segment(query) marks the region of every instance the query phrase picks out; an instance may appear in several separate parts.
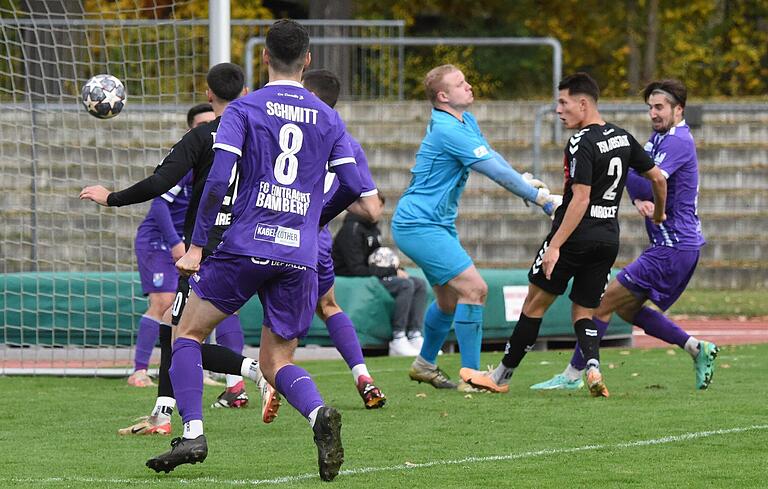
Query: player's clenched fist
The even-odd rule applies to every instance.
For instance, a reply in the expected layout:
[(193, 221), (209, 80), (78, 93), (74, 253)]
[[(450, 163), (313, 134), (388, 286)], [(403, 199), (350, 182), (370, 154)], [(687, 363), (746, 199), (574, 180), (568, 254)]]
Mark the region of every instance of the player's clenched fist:
[(182, 276), (189, 276), (198, 271), (199, 269), (202, 258), (202, 248), (195, 245), (190, 245), (190, 249), (176, 262), (176, 266)]

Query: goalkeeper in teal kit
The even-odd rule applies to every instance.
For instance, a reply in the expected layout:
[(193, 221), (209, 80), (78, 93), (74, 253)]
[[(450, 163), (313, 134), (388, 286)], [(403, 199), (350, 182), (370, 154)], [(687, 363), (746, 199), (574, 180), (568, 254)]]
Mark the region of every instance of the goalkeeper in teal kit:
[(392, 235), (399, 249), (422, 268), (435, 293), (436, 300), (428, 308), (425, 318), (423, 347), (413, 363), (409, 373), (411, 380), (430, 383), (433, 387), (466, 390), (469, 386), (455, 384), (436, 364), (436, 359), (453, 323), (461, 354), (462, 367), (479, 369), (484, 304), (487, 293), (487, 286), (459, 241), (455, 225), (460, 198), (471, 169), (482, 173), (516, 195), (541, 207), (550, 216), (563, 199), (560, 195), (552, 195), (543, 183), (526, 174), (518, 174), (485, 140), (473, 116), (467, 110), (473, 101), (472, 89), (459, 69), (451, 65), (443, 65), (431, 70), (425, 77), (425, 88), (433, 108), (427, 131), (417, 154), (411, 182), (397, 205), (392, 221)]

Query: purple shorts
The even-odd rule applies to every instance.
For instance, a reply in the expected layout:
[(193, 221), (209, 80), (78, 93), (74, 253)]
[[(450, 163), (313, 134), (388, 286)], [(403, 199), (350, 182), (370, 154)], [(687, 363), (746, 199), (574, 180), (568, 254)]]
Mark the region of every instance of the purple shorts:
[(700, 250), (683, 250), (662, 246), (654, 246), (645, 250), (636, 260), (625, 267), (617, 276), (617, 280), (634, 295), (639, 298), (648, 299), (665, 312), (679, 297), (685, 289), (695, 270), (700, 254)]
[(335, 279), (335, 272), (331, 253), (332, 247), (332, 239), (331, 234), (326, 226), (320, 232), (318, 239), (318, 262), (317, 266), (318, 280), (318, 297), (322, 297), (333, 287)]
[(317, 272), (305, 266), (287, 263), (275, 260), (256, 258), (216, 251), (201, 264), (200, 271), (191, 277), (190, 286), (199, 297), (208, 301), (225, 314), (232, 314), (241, 308), (253, 295), (257, 293), (264, 310), (264, 325), (270, 328), (272, 332), (287, 340), (303, 337), (309, 330), (317, 302)]
[(151, 293), (174, 292), (176, 291), (178, 279), (178, 273), (170, 251), (165, 245), (156, 245), (150, 244), (146, 247), (136, 247), (135, 251), (136, 255), (143, 294), (147, 295)]

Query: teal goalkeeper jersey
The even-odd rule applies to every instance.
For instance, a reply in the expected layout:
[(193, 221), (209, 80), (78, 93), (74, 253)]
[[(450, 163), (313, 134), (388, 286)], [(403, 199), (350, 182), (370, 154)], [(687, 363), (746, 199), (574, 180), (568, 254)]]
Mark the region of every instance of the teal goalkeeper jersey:
[(433, 108), (426, 134), (417, 153), (415, 166), (411, 169), (412, 177), (411, 182), (398, 203), (391, 223), (395, 226), (404, 226), (418, 224), (433, 224), (453, 227), (458, 213), (458, 207), (472, 164), (493, 157), (492, 149), (483, 136), (473, 115), (467, 111), (463, 113), (463, 123), (447, 112)]

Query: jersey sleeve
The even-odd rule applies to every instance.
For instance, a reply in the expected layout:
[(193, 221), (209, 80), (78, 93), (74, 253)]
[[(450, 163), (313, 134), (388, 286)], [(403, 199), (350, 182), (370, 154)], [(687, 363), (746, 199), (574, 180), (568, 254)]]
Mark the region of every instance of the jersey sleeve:
[(693, 146), (692, 142), (687, 142), (682, 138), (678, 136), (670, 136), (665, 137), (660, 145), (656, 153), (656, 161), (663, 174), (667, 178), (685, 164), (691, 161), (692, 157)]
[(648, 201), (654, 201), (651, 183), (647, 179), (640, 176), (634, 169), (630, 169), (628, 173), (625, 187), (632, 202), (637, 199)]
[(247, 117), (238, 106), (233, 102), (227, 106), (222, 115), (214, 140), (213, 149), (223, 150), (234, 154), (241, 158), (246, 136)]
[(628, 134), (630, 145), (630, 157), (629, 166), (639, 173), (641, 174), (647, 172), (654, 166), (654, 162), (644, 149), (642, 145), (630, 134)]
[(365, 197), (377, 194), (378, 192), (377, 188), (370, 171), (366, 154), (359, 143), (350, 137), (350, 141), (360, 177), (362, 186), (361, 197)]
[(435, 135), (439, 137), (442, 143), (443, 149), (458, 160), (463, 166), (467, 167), (477, 162), (489, 159), (493, 157), (493, 151), (483, 136), (473, 118), (470, 114), (464, 113), (465, 123), (460, 126), (449, 126), (442, 124), (434, 126), (433, 130), (438, 131)]
[(335, 140), (328, 159), (328, 168), (330, 171), (334, 171), (334, 167), (345, 164), (354, 163), (356, 162), (352, 148), (344, 124), (339, 115), (335, 112), (335, 126), (338, 130), (335, 134)]
[(158, 228), (167, 244), (171, 247), (176, 245), (182, 241), (181, 237), (177, 234), (171, 215), (167, 200), (164, 193), (162, 198), (158, 197), (153, 200), (150, 209), (149, 214), (153, 216)]
[(595, 151), (595, 146), (586, 139), (584, 135), (578, 136), (578, 134), (570, 138), (566, 150), (566, 158), (568, 162), (572, 183), (586, 185), (591, 187), (593, 183), (593, 166), (596, 158)]

